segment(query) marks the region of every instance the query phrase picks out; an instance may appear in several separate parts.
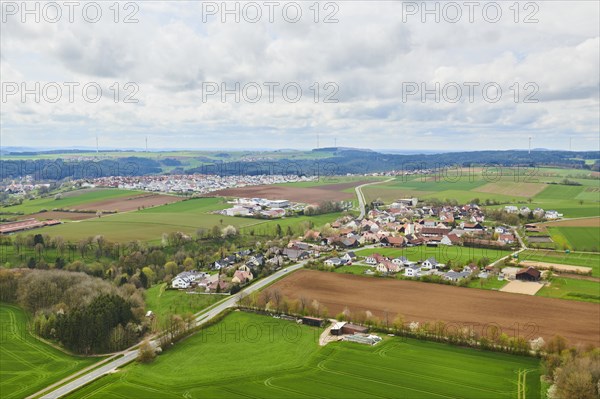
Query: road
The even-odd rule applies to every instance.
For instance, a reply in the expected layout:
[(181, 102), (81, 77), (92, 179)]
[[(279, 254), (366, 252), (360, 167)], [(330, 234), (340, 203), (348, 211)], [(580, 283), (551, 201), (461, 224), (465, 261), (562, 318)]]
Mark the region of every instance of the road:
[[(138, 349), (131, 349), (124, 351), (124, 356), (116, 359), (60, 387), (41, 397), (41, 399), (54, 399), (62, 397), (105, 375), (122, 366), (135, 360), (138, 354)], [(278, 279), (294, 271), (303, 267), (309, 260), (306, 260), (294, 265), (283, 269), (253, 284), (236, 294), (229, 297), (225, 300), (207, 311), (199, 313), (196, 318), (196, 322), (198, 326), (202, 325), (221, 313), (228, 308), (234, 307), (242, 294), (246, 295), (263, 288)], [(157, 341), (150, 342), (156, 346)], [(36, 394), (31, 396), (38, 396)]]
[(383, 181), (378, 181), (370, 183), (363, 184), (356, 187), (355, 186), (355, 191), (358, 198), (360, 211), (360, 216), (359, 214), (358, 220), (362, 220), (365, 216), (366, 213), (365, 208), (365, 203), (366, 201), (363, 193), (362, 192), (362, 188), (369, 185), (381, 184), (384, 183), (394, 180), (394, 178), (390, 178), (390, 179)]

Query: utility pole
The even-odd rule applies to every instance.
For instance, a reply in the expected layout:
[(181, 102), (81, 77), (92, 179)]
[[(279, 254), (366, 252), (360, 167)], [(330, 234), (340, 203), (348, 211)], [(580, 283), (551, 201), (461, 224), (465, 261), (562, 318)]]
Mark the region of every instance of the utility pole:
[(99, 151), (99, 146), (98, 135), (96, 135), (96, 152), (98, 155)]
[(531, 143), (532, 137), (529, 137), (529, 154), (531, 154)]

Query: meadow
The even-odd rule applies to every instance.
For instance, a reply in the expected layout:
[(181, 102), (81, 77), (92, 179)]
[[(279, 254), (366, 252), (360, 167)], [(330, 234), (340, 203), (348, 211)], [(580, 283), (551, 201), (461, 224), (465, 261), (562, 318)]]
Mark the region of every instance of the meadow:
[[(567, 169), (557, 169), (541, 168), (534, 170), (522, 171), (516, 177), (514, 169), (487, 169), (476, 168), (471, 170), (452, 170), (434, 175), (410, 176), (398, 177), (392, 181), (363, 188), (367, 201), (380, 199), (388, 203), (403, 197), (415, 197), (424, 200), (436, 198), (440, 200), (453, 199), (463, 204), (477, 198), (483, 203), (487, 200), (499, 201), (503, 204), (523, 204), (531, 208), (540, 207), (546, 210), (556, 210), (566, 217), (586, 217), (599, 215), (600, 197), (597, 179), (585, 178), (590, 172)], [(566, 176), (582, 185), (547, 184), (561, 182)]]
[(76, 206), (84, 205), (88, 203), (124, 197), (128, 197), (145, 192), (141, 191), (126, 190), (114, 189), (93, 189), (91, 190), (81, 190), (62, 193), (62, 198), (56, 200), (54, 195), (44, 198), (39, 198), (31, 200), (24, 200), (22, 204), (3, 208), (2, 212), (30, 214), (36, 213), (44, 209), (48, 211), (56, 208), (67, 209)]
[(560, 240), (563, 238), (569, 249), (577, 251), (592, 252), (598, 252), (600, 245), (600, 229), (597, 227), (549, 227), (548, 229), (554, 242), (564, 242)]
[(525, 375), (526, 391), (521, 397), (540, 398), (539, 359), (461, 348), (443, 344), (396, 337), (385, 337), (384, 341), (372, 347), (348, 342), (332, 343), (320, 348), (317, 343), (321, 329), (300, 325), (288, 321), (235, 311), (217, 324), (187, 339), (157, 358), (151, 365), (132, 364), (85, 387), (69, 396), (75, 398), (99, 398), (112, 397), (142, 398), (153, 397), (178, 398), (182, 397), (238, 398), (256, 397), (267, 398), (296, 397), (323, 398), (390, 397), (428, 398), (434, 396), (471, 398), (514, 398), (518, 394), (517, 377)]
[(569, 278), (555, 277), (551, 279), (551, 284), (542, 288), (536, 295), (548, 297), (597, 303), (600, 303), (600, 283), (597, 281)]
[(189, 313), (196, 313), (214, 304), (224, 298), (224, 295), (204, 294), (187, 294), (186, 292), (177, 290), (167, 290), (165, 283), (151, 287), (145, 291), (146, 310), (152, 310), (159, 322), (166, 319), (170, 315), (176, 314), (183, 315)]
[(23, 398), (40, 390), (51, 384), (68, 376), (80, 369), (91, 365), (102, 358), (86, 358), (69, 355), (39, 340), (29, 333), (27, 328), (28, 316), (22, 309), (6, 304), (0, 304), (0, 324), (1, 328), (0, 335), (0, 396), (4, 399)]
[(418, 261), (427, 259), (433, 257), (439, 262), (446, 263), (450, 260), (455, 264), (466, 264), (470, 261), (477, 263), (478, 260), (485, 257), (491, 262), (497, 260), (510, 254), (512, 251), (506, 250), (479, 248), (455, 246), (447, 246), (441, 245), (437, 247), (430, 247), (422, 246), (399, 248), (372, 248), (356, 251), (356, 255), (365, 257), (376, 253), (393, 258), (403, 256), (412, 261)]
[(243, 233), (250, 234), (252, 230), (258, 235), (272, 235), (276, 230), (277, 223), (281, 226), (285, 235), (287, 226), (291, 227), (295, 234), (304, 234), (303, 223), (311, 221), (318, 226), (335, 220), (341, 214), (335, 213), (308, 217), (304, 216), (270, 220), (226, 216), (210, 213), (230, 206), (221, 198), (214, 198), (198, 198), (131, 212), (105, 215), (100, 218), (96, 218), (37, 229), (36, 233), (46, 233), (52, 236), (59, 235), (68, 241), (77, 242), (83, 238), (100, 234), (110, 241), (123, 242), (138, 240), (159, 243), (162, 238), (162, 234), (179, 231), (194, 237), (198, 229), (204, 229), (208, 230), (215, 226), (224, 227), (230, 225), (240, 229)]
[(568, 253), (557, 251), (541, 251), (527, 250), (519, 253), (519, 260), (526, 260), (543, 262), (580, 266), (592, 267), (592, 276), (600, 277), (600, 254), (580, 253), (574, 252)]

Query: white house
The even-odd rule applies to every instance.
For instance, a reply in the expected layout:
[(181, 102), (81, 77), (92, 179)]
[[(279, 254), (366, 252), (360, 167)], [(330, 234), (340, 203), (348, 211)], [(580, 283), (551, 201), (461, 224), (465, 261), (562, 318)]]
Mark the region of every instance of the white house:
[(504, 207), (504, 211), (508, 213), (518, 213), (518, 209), (517, 207), (512, 205), (509, 205)]
[(182, 289), (186, 289), (190, 287), (191, 283), (187, 278), (177, 277), (172, 281), (172, 288)]
[(434, 259), (436, 258), (431, 257), (424, 261), (421, 266), (422, 269), (429, 269), (440, 268), (444, 266), (444, 265), (439, 263)]
[(548, 219), (557, 219), (563, 216), (564, 215), (559, 213), (555, 210), (549, 210), (545, 212), (545, 218)]
[(445, 279), (448, 280), (455, 282), (470, 276), (471, 273), (466, 271), (459, 272), (449, 271), (444, 276)]
[(418, 265), (410, 265), (412, 266), (407, 266), (404, 270), (404, 276), (409, 277), (417, 277), (421, 269)]
[(331, 258), (324, 261), (324, 264), (328, 266), (333, 267), (339, 266), (343, 263), (342, 259), (338, 258)]

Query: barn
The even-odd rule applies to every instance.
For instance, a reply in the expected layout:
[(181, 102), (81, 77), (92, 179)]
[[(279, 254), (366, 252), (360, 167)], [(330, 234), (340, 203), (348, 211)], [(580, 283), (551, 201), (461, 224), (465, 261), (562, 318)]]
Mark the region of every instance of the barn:
[(536, 269), (532, 267), (528, 267), (520, 270), (516, 273), (516, 278), (517, 280), (526, 281), (539, 281), (541, 276), (541, 272)]
[(350, 335), (354, 334), (359, 333), (363, 334), (368, 333), (369, 329), (368, 327), (361, 326), (349, 323), (346, 323), (341, 329), (341, 333), (344, 334), (350, 334)]
[(342, 329), (346, 323), (347, 322), (336, 322), (332, 327), (330, 331), (331, 334), (337, 336), (342, 335)]
[(322, 327), (324, 323), (324, 320), (320, 318), (311, 317), (305, 316), (306, 317), (302, 317), (302, 322), (303, 324), (317, 327)]

